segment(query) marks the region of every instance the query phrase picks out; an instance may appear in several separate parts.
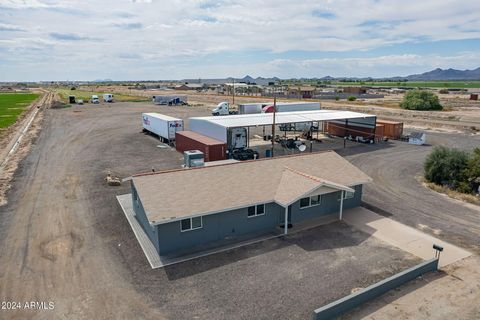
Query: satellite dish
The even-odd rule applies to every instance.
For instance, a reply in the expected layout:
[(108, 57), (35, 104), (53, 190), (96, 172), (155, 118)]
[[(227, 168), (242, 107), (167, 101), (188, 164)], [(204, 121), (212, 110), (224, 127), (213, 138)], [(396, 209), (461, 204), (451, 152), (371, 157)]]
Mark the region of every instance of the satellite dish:
[(302, 144), (300, 145), (298, 145), (297, 148), (298, 148), (300, 152), (304, 152), (306, 149), (307, 148), (306, 145)]

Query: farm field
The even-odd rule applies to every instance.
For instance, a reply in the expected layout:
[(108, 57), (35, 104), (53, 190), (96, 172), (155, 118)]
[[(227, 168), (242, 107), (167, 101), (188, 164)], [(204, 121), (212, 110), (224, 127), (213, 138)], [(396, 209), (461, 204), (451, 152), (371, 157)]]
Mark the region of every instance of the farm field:
[(480, 88), (480, 81), (418, 81), (396, 82), (377, 82), (375, 81), (371, 82), (365, 81), (367, 82), (335, 82), (331, 84), (340, 85), (351, 85), (355, 86), (362, 85), (377, 87), (385, 86), (387, 87), (391, 87), (426, 88), (458, 88), (462, 89), (471, 88)]
[[(110, 93), (112, 92), (92, 91), (76, 90), (72, 90), (69, 88), (58, 88), (54, 91), (58, 93), (58, 94), (63, 102), (68, 103), (68, 97), (71, 95), (75, 96), (77, 101), (81, 98), (87, 104), (90, 100), (92, 95), (98, 95), (101, 101), (103, 93)], [(118, 102), (140, 102), (150, 100), (146, 97), (134, 96), (123, 94), (118, 94), (114, 93), (114, 100)]]
[(308, 85), (323, 84), (329, 85), (348, 86), (360, 86), (383, 87), (415, 88), (442, 88), (451, 89), (455, 88), (457, 89), (480, 88), (480, 81), (335, 81), (337, 80), (330, 81), (326, 81), (316, 80), (314, 81), (306, 81), (299, 83), (295, 81), (282, 81), (282, 84)]
[(30, 104), (40, 96), (40, 94), (34, 93), (0, 93), (0, 130), (6, 128), (11, 125), (16, 121), (18, 117)]

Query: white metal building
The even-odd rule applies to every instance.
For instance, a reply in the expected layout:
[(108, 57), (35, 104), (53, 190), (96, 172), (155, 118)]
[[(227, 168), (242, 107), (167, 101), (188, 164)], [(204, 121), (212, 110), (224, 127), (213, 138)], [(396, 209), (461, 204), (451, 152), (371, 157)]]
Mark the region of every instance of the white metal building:
[(374, 115), (348, 111), (330, 110), (317, 110), (313, 111), (303, 111), (275, 113), (275, 121), (273, 113), (251, 114), (222, 116), (194, 117), (189, 119), (189, 129), (209, 137), (217, 139), (227, 143), (228, 130), (232, 128), (268, 126), (272, 126), (274, 122), (277, 125), (293, 123), (304, 123), (309, 122), (314, 123), (318, 123), (335, 120), (344, 120), (348, 122), (349, 119), (355, 119), (356, 124), (360, 121), (365, 125), (370, 127), (374, 130), (376, 123), (376, 116)]

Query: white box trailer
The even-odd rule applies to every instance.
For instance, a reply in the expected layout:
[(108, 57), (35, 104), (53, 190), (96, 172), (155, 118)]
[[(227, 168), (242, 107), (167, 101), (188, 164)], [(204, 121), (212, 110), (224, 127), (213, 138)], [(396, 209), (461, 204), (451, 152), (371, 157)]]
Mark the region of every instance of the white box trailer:
[[(289, 102), (287, 103), (277, 103), (276, 106), (276, 111), (279, 112), (285, 112), (306, 111), (313, 111), (320, 110), (321, 106), (320, 102)], [(266, 113), (273, 112), (273, 103), (270, 103), (265, 105), (262, 111), (262, 112)]]
[(183, 121), (184, 120), (157, 113), (142, 113), (142, 123), (144, 130), (151, 132), (159, 136), (162, 141), (164, 139), (170, 141), (175, 141), (175, 133), (178, 131), (183, 131)]
[(261, 113), (263, 108), (266, 105), (263, 103), (250, 103), (248, 104), (239, 104), (238, 107), (238, 114), (256, 114)]
[[(311, 111), (320, 110), (321, 106), (320, 102), (278, 102), (276, 105), (277, 112), (284, 112), (307, 111)], [(253, 114), (273, 112), (273, 102), (264, 102), (260, 103), (238, 104), (238, 114)]]
[(247, 137), (247, 128), (243, 127), (231, 128), (225, 128), (225, 127), (204, 119), (198, 118), (190, 118), (189, 123), (189, 128), (190, 130), (201, 134), (206, 136), (226, 143), (229, 150), (245, 148), (248, 144)]
[(104, 102), (113, 102), (114, 96), (113, 94), (103, 94), (103, 98)]
[(201, 118), (189, 118), (189, 130), (193, 131), (214, 139), (227, 143), (227, 131), (225, 127)]

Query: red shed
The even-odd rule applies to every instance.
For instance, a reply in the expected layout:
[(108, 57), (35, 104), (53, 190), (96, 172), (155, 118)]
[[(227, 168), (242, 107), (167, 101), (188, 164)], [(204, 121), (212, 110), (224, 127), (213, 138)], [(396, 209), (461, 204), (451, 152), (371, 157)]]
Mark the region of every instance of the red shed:
[(226, 143), (203, 135), (192, 131), (177, 131), (175, 139), (176, 150), (183, 153), (184, 151), (191, 150), (198, 150), (204, 153), (204, 162), (222, 160), (226, 159), (226, 154), (227, 148)]

